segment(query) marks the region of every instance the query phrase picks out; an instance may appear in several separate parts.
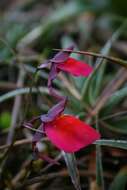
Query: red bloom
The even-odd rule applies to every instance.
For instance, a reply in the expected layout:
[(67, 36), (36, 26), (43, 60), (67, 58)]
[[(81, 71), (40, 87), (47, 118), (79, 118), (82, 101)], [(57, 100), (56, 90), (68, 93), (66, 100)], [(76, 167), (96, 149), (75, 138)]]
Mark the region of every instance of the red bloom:
[(83, 76), (87, 77), (93, 70), (93, 68), (87, 64), (81, 61), (79, 61), (75, 59), (70, 57), (71, 58), (66, 59), (68, 60), (62, 63), (57, 64), (57, 65), (56, 67), (61, 70), (64, 71), (68, 72), (75, 76)]
[[(53, 76), (55, 72), (55, 78), (57, 74), (60, 71), (65, 71), (70, 73), (75, 76), (83, 76), (87, 77), (93, 70), (93, 68), (89, 65), (86, 63), (82, 61), (80, 61), (70, 57), (70, 53), (72, 52), (65, 52), (61, 51), (57, 53), (53, 58), (48, 60), (44, 63), (39, 66), (38, 69), (42, 69), (50, 65), (48, 64), (51, 64), (51, 69), (50, 76), (52, 79), (52, 74)], [(73, 50), (74, 46), (71, 46), (66, 49), (68, 50)]]
[[(41, 122), (39, 129), (35, 134), (33, 138), (33, 148), (34, 152), (42, 158), (36, 146), (36, 144), (43, 136), (45, 132), (47, 136), (56, 147), (69, 153), (72, 153), (77, 151), (84, 147), (85, 147), (91, 144), (100, 138), (100, 134), (93, 128), (89, 125), (75, 117), (70, 115), (67, 115), (63, 114), (64, 109), (67, 102), (67, 98), (59, 95), (55, 91), (52, 86), (53, 81), (57, 76), (57, 74), (61, 71), (69, 72), (70, 73), (75, 76), (83, 76), (87, 77), (92, 71), (92, 67), (87, 64), (83, 62), (70, 57), (70, 53), (61, 51), (52, 58), (39, 66), (38, 69), (42, 69), (46, 67), (50, 64), (51, 68), (48, 79), (48, 86), (50, 94), (50, 95), (54, 96), (57, 100), (60, 100), (60, 102), (54, 106), (49, 110), (47, 114), (42, 115), (34, 119), (29, 123), (26, 123), (24, 126), (28, 128), (32, 128), (35, 121), (39, 119)], [(68, 49), (73, 50), (74, 46), (70, 46)]]
[[(41, 131), (46, 134), (49, 139), (56, 147), (69, 153), (78, 151), (78, 150), (91, 144), (95, 141), (100, 138), (100, 134), (93, 128), (89, 125), (75, 117), (71, 115), (69, 115), (63, 114), (67, 100), (66, 98), (62, 100), (57, 104), (50, 109), (47, 114), (39, 116), (42, 123), (39, 128), (39, 131)], [(33, 147), (35, 150), (36, 144), (43, 136), (44, 135), (37, 131), (34, 136), (33, 139)], [(31, 121), (33, 122), (37, 119), (35, 117), (35, 119)], [(33, 124), (32, 122), (29, 126), (31, 125), (31, 128)]]
[(55, 146), (64, 151), (69, 153), (78, 151), (78, 150), (91, 144), (95, 141), (100, 138), (100, 134), (93, 128), (87, 124), (73, 116), (69, 115), (61, 115), (57, 117), (52, 121), (44, 124), (44, 129), (46, 134), (50, 140)]
[[(80, 77), (78, 76), (88, 77), (91, 73), (93, 70), (93, 68), (89, 65), (86, 63), (75, 59), (70, 57), (70, 53), (72, 52), (66, 52), (60, 51), (51, 59), (47, 60), (45, 63), (41, 64), (38, 68), (39, 70), (44, 68), (50, 65), (51, 66), (49, 75), (48, 80), (48, 87), (50, 94), (58, 99), (62, 99), (61, 98), (54, 90), (52, 86), (53, 81), (57, 76), (57, 75), (60, 71), (64, 71), (70, 73), (75, 76)], [(67, 50), (73, 50), (74, 46), (73, 45), (69, 47), (68, 46)]]

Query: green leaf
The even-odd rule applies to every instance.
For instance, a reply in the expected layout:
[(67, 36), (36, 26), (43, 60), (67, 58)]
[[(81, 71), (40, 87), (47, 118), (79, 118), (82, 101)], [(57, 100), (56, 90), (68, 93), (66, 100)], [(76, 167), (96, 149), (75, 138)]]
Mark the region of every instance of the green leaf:
[[(94, 92), (94, 96), (97, 97), (99, 95), (103, 81), (104, 74), (106, 66), (106, 60), (101, 59), (97, 59), (96, 63), (94, 64), (96, 65), (100, 65), (100, 66), (97, 73), (95, 84), (94, 88), (95, 88)], [(127, 21), (124, 21), (120, 27), (119, 27), (117, 31), (115, 31), (111, 37), (106, 43), (100, 52), (100, 54), (105, 55), (103, 56), (107, 56), (109, 53), (111, 49), (112, 45), (119, 37), (124, 30), (127, 24)]]
[(63, 156), (65, 160), (68, 170), (70, 176), (73, 184), (76, 189), (77, 190), (81, 190), (80, 181), (79, 174), (76, 163), (76, 159), (74, 154), (66, 153), (63, 151), (62, 152)]
[(102, 159), (101, 149), (100, 145), (96, 145), (96, 182), (99, 187), (101, 187), (102, 190), (104, 189), (104, 185), (103, 174)]
[(11, 121), (11, 116), (10, 112), (3, 112), (2, 114), (1, 112), (0, 119), (0, 128), (9, 128)]
[[(29, 94), (30, 90), (30, 88), (28, 87), (26, 88), (22, 88), (15, 90), (12, 91), (7, 93), (0, 96), (0, 103), (4, 102), (5, 101), (18, 95), (27, 94)], [(38, 93), (38, 89), (41, 93), (48, 94), (48, 89), (44, 87), (39, 87), (41, 88), (36, 89), (38, 88), (32, 88), (32, 93)]]
[(102, 139), (101, 140), (97, 140), (94, 144), (97, 144), (103, 146), (107, 146), (117, 148), (126, 149), (127, 151), (127, 141), (123, 140), (114, 140), (110, 139), (112, 140)]
[(121, 169), (119, 173), (117, 174), (110, 187), (109, 190), (125, 190), (126, 189), (127, 179), (127, 167), (123, 167), (125, 168)]
[(102, 111), (103, 111), (103, 113), (107, 114), (108, 112), (112, 112), (111, 111), (115, 106), (119, 104), (122, 99), (123, 101), (123, 97), (124, 99), (127, 95), (127, 87), (125, 87), (123, 88), (112, 94), (112, 95), (108, 101), (105, 105)]
[(111, 130), (115, 132), (117, 132), (123, 134), (127, 134), (127, 116), (126, 118), (122, 118), (118, 119), (115, 121), (110, 121), (106, 122), (106, 126)]
[[(102, 78), (103, 80), (103, 75), (105, 68), (102, 63), (102, 59), (98, 59), (95, 66), (93, 73), (87, 78), (82, 89), (82, 99), (89, 102), (91, 104), (93, 104), (93, 101), (94, 103), (97, 95), (98, 95), (100, 91), (100, 87), (103, 81)], [(103, 52), (103, 55), (107, 55), (110, 49), (112, 44), (119, 36), (123, 30), (123, 28), (124, 30), (127, 24), (127, 21), (124, 21), (124, 22), (120, 27), (113, 35), (108, 41), (105, 45), (101, 51), (102, 54)], [(92, 86), (92, 91), (90, 88), (91, 84)], [(94, 96), (94, 92), (95, 94), (96, 96)], [(88, 98), (91, 97), (91, 99)], [(96, 81), (97, 83), (94, 82)], [(92, 99), (92, 102), (91, 101)]]
[[(102, 158), (102, 154), (100, 145), (97, 144), (96, 147), (96, 182), (98, 186), (101, 190), (104, 190), (104, 184), (103, 173)], [(98, 114), (96, 117), (96, 129), (99, 133), (100, 130), (99, 129)]]
[(31, 31), (20, 41), (18, 45), (19, 47), (23, 47), (34, 43), (35, 41), (40, 39), (40, 36), (42, 39), (42, 36), (47, 35), (47, 32), (50, 32), (50, 34), (52, 30), (51, 29), (57, 28), (56, 25), (61, 24), (70, 20), (70, 19), (74, 18), (79, 14), (86, 9), (88, 9), (88, 7), (83, 8), (81, 5), (74, 1), (71, 1), (71, 2), (64, 5), (60, 8), (54, 11), (49, 17), (44, 19), (41, 25), (38, 26)]
[(11, 24), (11, 27), (7, 28), (7, 31), (4, 32), (5, 37), (4, 38), (6, 39), (1, 38), (3, 39), (0, 39), (0, 60), (4, 60), (9, 59), (12, 55), (13, 48), (15, 48), (18, 41), (20, 39), (26, 34), (26, 30), (24, 26), (23, 25), (15, 24)]

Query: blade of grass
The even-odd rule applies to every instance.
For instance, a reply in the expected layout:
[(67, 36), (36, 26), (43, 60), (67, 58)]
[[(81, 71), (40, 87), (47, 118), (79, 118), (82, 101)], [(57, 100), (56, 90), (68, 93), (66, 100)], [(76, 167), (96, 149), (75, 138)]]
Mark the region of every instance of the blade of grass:
[(93, 144), (97, 144), (103, 146), (107, 146), (117, 148), (126, 149), (127, 151), (127, 141), (123, 140), (112, 140), (114, 139), (109, 140), (105, 139), (100, 139), (102, 140), (98, 140)]
[(62, 153), (65, 160), (68, 170), (70, 176), (73, 184), (76, 190), (81, 190), (80, 182), (78, 169), (77, 168), (75, 155), (73, 154), (65, 153), (63, 150)]
[(123, 117), (120, 119), (121, 118), (116, 118), (116, 121), (112, 121), (110, 120), (106, 122), (100, 121), (100, 123), (110, 130), (114, 132), (119, 134), (120, 135), (121, 134), (126, 135), (127, 133), (127, 117)]
[(125, 190), (126, 189), (127, 179), (127, 166), (123, 168), (122, 168), (116, 176), (111, 185), (109, 189), (110, 190)]
[(123, 97), (124, 99), (127, 95), (127, 87), (125, 87), (121, 89), (112, 94), (109, 100), (110, 101), (107, 101), (104, 107), (103, 112), (106, 114), (117, 105), (119, 104), (122, 99), (123, 101)]
[(96, 115), (103, 107), (109, 98), (117, 89), (121, 87), (121, 86), (127, 79), (127, 73), (125, 69), (123, 68), (121, 68), (116, 75), (112, 81), (108, 84), (107, 85), (104, 89), (100, 96), (98, 97), (97, 101), (96, 101), (93, 109), (91, 114), (94, 115)]
[[(14, 135), (17, 121), (18, 121), (20, 111), (21, 105), (21, 96), (19, 95), (20, 96), (16, 96), (14, 102), (12, 113), (11, 126), (10, 124), (7, 140), (7, 144), (11, 144), (11, 143), (13, 140)], [(19, 74), (17, 82), (17, 87), (21, 88), (22, 86), (23, 88), (23, 84), (25, 79), (26, 72), (25, 74), (23, 67), (22, 69), (22, 64), (21, 67), (19, 71)]]
[[(125, 20), (119, 28), (115, 31), (111, 37), (106, 43), (100, 52), (100, 54), (104, 55), (104, 56), (108, 55), (111, 49), (112, 45), (119, 37), (124, 30), (127, 26), (127, 20)], [(98, 70), (96, 80), (94, 86), (94, 96), (97, 97), (99, 95), (100, 89), (102, 85), (104, 72), (106, 67), (106, 63), (105, 60), (101, 59), (97, 59), (95, 65), (100, 65), (99, 69)]]
[[(25, 87), (27, 88), (23, 88), (17, 89), (7, 93), (0, 96), (0, 103), (1, 103), (5, 101), (18, 95), (28, 94), (29, 92), (29, 87)], [(48, 89), (44, 87), (40, 87), (37, 89), (38, 88), (32, 88), (32, 93), (38, 93), (38, 89), (39, 89), (40, 92), (44, 94), (48, 94)]]
[[(96, 179), (97, 187), (98, 185), (99, 189), (104, 190), (104, 184), (103, 173), (102, 158), (102, 154), (100, 145), (97, 144), (96, 147)], [(96, 128), (99, 133), (99, 128), (98, 115), (96, 117)]]
[(79, 14), (86, 9), (88, 9), (88, 7), (83, 7), (75, 1), (71, 1), (71, 2), (64, 5), (59, 9), (55, 10), (49, 17), (44, 19), (42, 23), (37, 27), (35, 28), (26, 35), (21, 40), (18, 44), (19, 49), (20, 48), (24, 48), (22, 47), (32, 44), (36, 41), (43, 35), (49, 31), (51, 32), (51, 28), (57, 27), (55, 26), (58, 24), (63, 24), (63, 23), (68, 21), (73, 18), (74, 18)]

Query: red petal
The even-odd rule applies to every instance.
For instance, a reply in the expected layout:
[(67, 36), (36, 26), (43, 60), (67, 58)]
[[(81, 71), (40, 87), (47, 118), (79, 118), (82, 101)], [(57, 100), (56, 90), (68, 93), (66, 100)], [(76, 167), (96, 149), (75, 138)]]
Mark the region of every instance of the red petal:
[(81, 121), (73, 116), (69, 115), (64, 115), (57, 118), (52, 122), (46, 124), (45, 127), (45, 131), (48, 137), (54, 145), (60, 149), (70, 153), (73, 152), (77, 151), (82, 148), (92, 143), (96, 140), (100, 138), (100, 134), (93, 128), (91, 127), (87, 124)]
[(63, 63), (58, 64), (57, 67), (58, 68), (61, 70), (66, 71), (74, 75), (75, 76), (83, 76), (87, 77), (93, 70), (93, 68), (89, 65), (81, 61), (79, 61), (73, 58), (68, 58), (68, 60)]

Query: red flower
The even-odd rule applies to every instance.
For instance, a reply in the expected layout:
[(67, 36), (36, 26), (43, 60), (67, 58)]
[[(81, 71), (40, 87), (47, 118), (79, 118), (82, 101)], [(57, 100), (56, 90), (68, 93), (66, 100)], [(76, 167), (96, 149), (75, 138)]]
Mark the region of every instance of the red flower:
[[(79, 77), (80, 76), (88, 77), (91, 73), (93, 70), (93, 68), (89, 65), (86, 63), (75, 59), (70, 57), (70, 53), (72, 52), (66, 52), (60, 51), (60, 52), (56, 54), (53, 58), (48, 60), (44, 63), (39, 66), (38, 68), (39, 70), (44, 68), (50, 65), (51, 66), (49, 75), (48, 80), (48, 87), (50, 94), (58, 99), (62, 99), (61, 98), (56, 92), (53, 88), (52, 85), (53, 81), (57, 76), (57, 74), (61, 71), (69, 72), (70, 73), (75, 76)], [(73, 45), (69, 47), (68, 46), (67, 50), (73, 50), (74, 46)]]
[(93, 70), (93, 68), (89, 65), (84, 62), (76, 60), (76, 59), (69, 57), (71, 58), (66, 59), (68, 60), (62, 63), (57, 64), (57, 65), (56, 67), (60, 70), (68, 72), (75, 76), (84, 76), (86, 77), (90, 75)]
[[(100, 134), (93, 128), (89, 125), (75, 117), (71, 115), (67, 115), (63, 114), (64, 109), (67, 102), (67, 98), (59, 95), (56, 92), (53, 88), (52, 85), (53, 80), (57, 77), (57, 74), (61, 71), (69, 72), (70, 73), (75, 76), (83, 76), (87, 77), (92, 71), (92, 67), (87, 64), (83, 62), (70, 57), (69, 58), (70, 54), (69, 52), (63, 52), (61, 51), (52, 58), (39, 66), (38, 69), (42, 69), (46, 67), (50, 64), (51, 68), (48, 79), (48, 86), (50, 94), (50, 95), (54, 96), (57, 100), (60, 100), (60, 102), (54, 106), (49, 110), (47, 114), (42, 115), (34, 119), (29, 123), (26, 123), (24, 126), (28, 128), (32, 128), (35, 121), (39, 119), (41, 122), (39, 129), (35, 134), (33, 138), (33, 148), (34, 152), (42, 158), (36, 146), (36, 143), (42, 138), (44, 134), (41, 133), (45, 133), (50, 140), (55, 146), (61, 150), (64, 150), (65, 152), (72, 153), (77, 151), (84, 147), (85, 147), (91, 144), (100, 138)], [(73, 46), (72, 46), (66, 49), (73, 50)]]
[[(75, 76), (83, 76), (87, 77), (93, 70), (93, 68), (89, 65), (86, 63), (82, 61), (80, 61), (70, 57), (70, 53), (72, 52), (65, 52), (61, 51), (55, 55), (52, 59), (48, 60), (44, 63), (39, 66), (38, 69), (42, 69), (50, 65), (48, 64), (51, 64), (51, 69), (50, 76), (51, 76), (55, 73), (56, 76), (59, 71), (65, 71), (70, 73)], [(74, 46), (71, 46), (66, 49), (68, 50), (73, 50)]]
[[(69, 153), (78, 151), (78, 150), (91, 144), (95, 141), (100, 138), (100, 134), (93, 128), (89, 125), (75, 117), (71, 115), (69, 115), (63, 114), (64, 109), (67, 102), (67, 98), (64, 98), (57, 104), (50, 109), (47, 114), (43, 115), (39, 117), (42, 123), (39, 128), (39, 131), (41, 131), (46, 134), (49, 139), (56, 147)], [(34, 150), (36, 148), (36, 144), (43, 136), (44, 135), (37, 131), (34, 136), (33, 139), (33, 146)], [(33, 119), (30, 125), (29, 126), (33, 127), (34, 122), (38, 119), (38, 117), (34, 119)]]
[(61, 115), (57, 117), (52, 121), (44, 124), (44, 130), (47, 136), (50, 140), (56, 147), (69, 153), (78, 151), (78, 150), (91, 144), (95, 141), (100, 138), (100, 134), (93, 128), (89, 125), (85, 123), (77, 118), (71, 115)]

